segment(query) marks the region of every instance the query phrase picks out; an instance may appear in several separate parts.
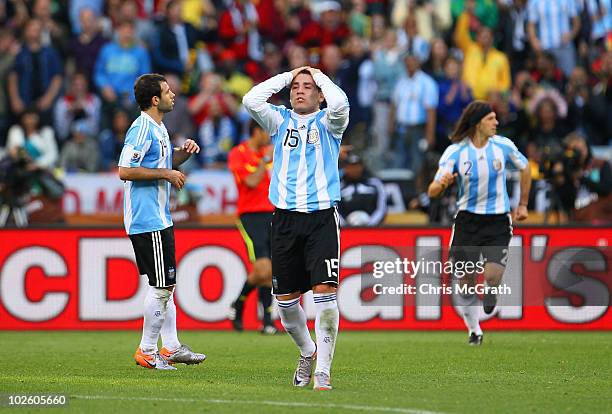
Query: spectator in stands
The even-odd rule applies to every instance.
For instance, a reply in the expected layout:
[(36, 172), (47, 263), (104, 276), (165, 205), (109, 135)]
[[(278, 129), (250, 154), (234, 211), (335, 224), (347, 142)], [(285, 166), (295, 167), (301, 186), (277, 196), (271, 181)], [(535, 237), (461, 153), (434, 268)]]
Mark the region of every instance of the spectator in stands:
[(70, 58), (74, 59), (74, 65), (78, 70), (86, 75), (88, 80), (91, 81), (93, 76), (94, 66), (101, 49), (107, 41), (102, 35), (100, 28), (100, 19), (91, 8), (85, 7), (81, 9), (79, 16), (80, 26), (80, 33), (75, 35), (71, 40), (69, 46)]
[(566, 76), (570, 75), (576, 64), (576, 53), (573, 41), (578, 34), (580, 27), (580, 20), (575, 0), (529, 0), (527, 5), (528, 13), (528, 33), (532, 48), (538, 53), (544, 51), (550, 52), (555, 58), (557, 64)]
[(220, 55), (219, 60), (218, 73), (222, 76), (223, 82), (223, 89), (228, 92), (234, 95), (235, 98), (241, 101), (242, 97), (248, 92), (253, 85), (252, 79), (238, 69), (237, 61), (237, 57), (232, 50), (225, 50)]
[(376, 90), (376, 84), (374, 78), (374, 67), (364, 40), (355, 35), (350, 35), (345, 46), (346, 58), (342, 67), (337, 74), (337, 83), (346, 93), (351, 109), (351, 114), (343, 142), (353, 146), (353, 150), (361, 154), (369, 143), (369, 125), (371, 124), (372, 98)]
[(196, 48), (196, 43), (200, 40), (204, 40), (204, 32), (199, 32), (190, 24), (183, 21), (181, 15), (181, 2), (174, 0), (170, 0), (166, 6), (166, 12), (164, 20), (158, 27), (155, 33), (153, 43), (151, 48), (153, 64), (156, 71), (160, 73), (167, 72), (180, 76), (192, 70), (195, 60), (190, 58), (190, 51)]
[(439, 80), (445, 77), (445, 64), (446, 60), (449, 55), (448, 47), (442, 38), (433, 38), (431, 45), (431, 51), (428, 60), (423, 65), (423, 71), (432, 76), (435, 80)]
[(128, 20), (134, 22), (135, 37), (138, 42), (151, 47), (153, 43), (156, 33), (156, 29), (151, 19), (146, 16), (140, 15), (136, 0), (121, 0), (117, 8), (119, 20)]
[(61, 168), (67, 172), (88, 172), (90, 173), (98, 171), (98, 166), (100, 158), (100, 151), (98, 143), (92, 137), (92, 132), (85, 120), (80, 120), (75, 122), (72, 128), (72, 135), (62, 148), (59, 159), (59, 164)]
[(359, 155), (354, 153), (348, 155), (344, 162), (342, 179), (340, 185), (341, 199), (338, 205), (338, 211), (341, 226), (377, 226), (381, 224), (386, 216), (387, 208), (387, 196), (382, 181), (367, 172)]
[[(125, 136), (130, 126), (130, 120), (126, 111), (118, 107), (113, 114), (110, 128), (103, 130), (99, 136), (100, 157), (101, 169), (103, 171), (116, 171), (118, 160), (124, 145)], [(165, 125), (166, 118), (164, 118), (164, 123)]]
[[(290, 0), (281, 4), (285, 6), (282, 13), (285, 21), (285, 35), (287, 41), (294, 41), (302, 31), (302, 29), (309, 25), (312, 21), (311, 9), (305, 5), (305, 0)], [(300, 67), (305, 65), (300, 65)]]
[(258, 0), (257, 2), (253, 2), (256, 8), (258, 19), (257, 27), (263, 42), (267, 41), (275, 44), (278, 46), (282, 46), (286, 39), (286, 21), (283, 15), (283, 11), (284, 7), (280, 1), (276, 0)]
[(500, 22), (499, 29), (501, 36), (500, 49), (505, 53), (509, 60), (512, 74), (515, 74), (524, 67), (525, 63), (528, 58), (530, 49), (527, 32), (527, 7), (526, 9), (527, 0), (505, 0), (500, 2)]
[(527, 142), (529, 127), (529, 121), (526, 112), (522, 106), (517, 107), (512, 104), (507, 96), (497, 91), (493, 91), (489, 93), (488, 100), (497, 116), (498, 123), (497, 130), (497, 134), (506, 137), (510, 137), (521, 153), (526, 153)]
[(222, 89), (222, 82), (220, 76), (214, 73), (208, 73), (202, 75), (200, 79), (200, 84), (199, 93), (191, 97), (188, 102), (188, 110), (192, 117), (196, 129), (199, 129), (202, 123), (207, 120), (210, 114), (210, 107), (213, 102), (217, 104), (224, 116), (232, 117), (235, 113), (238, 107), (236, 99), (230, 93), (226, 92)]
[(452, 56), (447, 58), (444, 65), (445, 73), (445, 77), (438, 81), (439, 97), (438, 101), (436, 125), (436, 138), (435, 149), (438, 153), (442, 154), (448, 145), (450, 145), (449, 136), (456, 123), (459, 119), (463, 111), (472, 100), (472, 96), (471, 89), (461, 79), (461, 66), (459, 61)]
[(164, 125), (165, 125), (171, 140), (177, 146), (181, 146), (186, 139), (194, 139), (195, 133), (195, 129), (192, 118), (189, 113), (188, 100), (181, 92), (181, 80), (177, 75), (168, 73), (164, 75), (171, 90), (175, 93), (174, 102), (174, 107), (173, 111), (166, 113), (164, 117)]
[(67, 48), (66, 28), (61, 24), (57, 15), (54, 16), (52, 10), (52, 4), (51, 0), (35, 0), (32, 9), (32, 17), (40, 21), (41, 22), (42, 46), (53, 46), (60, 54), (65, 55)]
[(190, 24), (199, 30), (214, 30), (218, 27), (216, 3), (219, 2), (212, 0), (182, 0), (182, 19)]
[(373, 143), (371, 147), (371, 157), (369, 157), (369, 164), (373, 169), (377, 170), (387, 164), (389, 160), (390, 137), (388, 121), (389, 121), (391, 106), (391, 97), (397, 80), (403, 72), (402, 56), (396, 44), (396, 31), (392, 29), (388, 29), (385, 35), (384, 42), (380, 44), (378, 48), (374, 50), (372, 55), (373, 59), (374, 69), (373, 75), (376, 82), (376, 92), (374, 96), (373, 113), (372, 132)]
[(263, 51), (263, 58), (261, 63), (254, 65), (254, 69), (249, 73), (254, 83), (259, 83), (271, 77), (284, 71), (282, 66), (283, 60), (283, 55), (277, 46), (274, 43), (268, 42), (264, 44)]
[(236, 60), (244, 61), (249, 58), (258, 62), (262, 59), (261, 42), (261, 38), (258, 28), (258, 17), (256, 7), (248, 0), (230, 0), (227, 9), (223, 11), (220, 17), (219, 22), (218, 34), (224, 48), (233, 51)]
[(498, 11), (496, 2), (487, 0), (451, 0), (451, 12), (454, 20), (458, 20), (463, 12), (468, 9), (472, 11), (473, 16), (470, 23), (470, 30), (475, 33), (481, 26), (485, 26), (491, 29), (495, 29), (497, 27), (498, 19)]
[(551, 97), (546, 97), (540, 100), (535, 110), (535, 127), (531, 132), (530, 141), (534, 144), (540, 154), (556, 154), (560, 149), (563, 138), (569, 131), (560, 117), (559, 112), (559, 107)]
[(348, 19), (349, 26), (352, 33), (362, 38), (366, 38), (368, 34), (372, 27), (371, 22), (371, 18), (366, 14), (366, 10), (367, 6), (365, 0), (352, 0), (352, 8), (349, 14)]
[(340, 47), (334, 44), (330, 44), (321, 48), (320, 54), (320, 58), (321, 68), (327, 76), (334, 81), (337, 81), (337, 77), (340, 70), (343, 64), (343, 55)]
[(42, 46), (41, 22), (32, 18), (26, 25), (24, 32), (24, 44), (16, 57), (12, 71), (9, 73), (7, 81), (9, 97), (13, 113), (18, 116), (24, 111), (26, 107), (33, 106), (39, 111), (41, 124), (46, 125), (52, 124), (52, 108), (60, 90), (62, 83), (63, 67), (57, 51), (51, 46)]
[(391, 111), (390, 127), (395, 128), (395, 145), (394, 152), (395, 160), (394, 167), (399, 168), (406, 168), (416, 174), (420, 170), (423, 159), (423, 153), (427, 147), (432, 148), (435, 144), (436, 109), (438, 102), (438, 88), (436, 83), (431, 77), (420, 70), (420, 64), (417, 56), (408, 54), (404, 59), (406, 74), (400, 78), (395, 87), (391, 99), (393, 106)]
[(535, 69), (532, 73), (532, 77), (542, 88), (553, 88), (559, 91), (563, 91), (565, 88), (565, 77), (560, 69), (556, 67), (554, 57), (551, 53), (543, 52), (537, 56)]
[(19, 45), (10, 29), (0, 29), (0, 148), (4, 147), (6, 135), (9, 125), (10, 113), (6, 91), (6, 83), (8, 74), (12, 68), (15, 58), (19, 52)]
[(576, 67), (572, 73), (567, 83), (565, 91), (565, 98), (568, 104), (568, 117), (567, 115), (568, 124), (571, 130), (580, 132), (586, 137), (588, 142), (592, 143), (597, 123), (596, 118), (592, 117), (598, 109), (592, 108), (591, 93), (588, 83), (588, 75), (586, 70), (581, 67)]
[(474, 10), (468, 9), (460, 15), (456, 24), (454, 35), (454, 41), (462, 50), (464, 54), (463, 79), (472, 90), (475, 99), (485, 99), (488, 93), (493, 90), (507, 92), (510, 88), (511, 82), (509, 62), (506, 55), (493, 47), (493, 34), (490, 28), (483, 25), (478, 28), (476, 43), (471, 39), (469, 31), (470, 20), (474, 17)]
[(341, 13), (341, 5), (337, 1), (325, 0), (317, 3), (317, 9), (319, 13), (318, 21), (314, 20), (303, 28), (297, 39), (298, 43), (308, 49), (313, 48), (319, 48), (333, 43), (338, 45), (343, 43), (350, 34), (350, 30), (347, 24), (343, 21)]
[(70, 23), (71, 25), (72, 33), (76, 35), (80, 34), (83, 29), (80, 14), (81, 14), (81, 10), (86, 8), (90, 9), (95, 16), (102, 16), (104, 11), (104, 0), (72, 0), (68, 2), (68, 11)]
[(287, 51), (288, 69), (291, 70), (300, 67), (309, 65), (309, 56), (307, 50), (303, 47), (299, 45), (295, 44), (291, 45)]
[(412, 15), (409, 15), (406, 20), (402, 29), (398, 30), (397, 39), (398, 45), (402, 51), (416, 56), (422, 64), (428, 59), (430, 51), (430, 45), (423, 37), (419, 35), (416, 18)]
[(40, 120), (37, 109), (33, 108), (28, 108), (22, 112), (20, 119), (20, 123), (14, 125), (9, 129), (6, 148), (9, 150), (16, 148), (23, 148), (26, 152), (36, 168), (45, 169), (50, 169), (54, 167), (58, 159), (58, 149), (53, 130), (50, 126), (40, 126)]
[(55, 106), (54, 123), (57, 138), (62, 142), (68, 139), (74, 123), (78, 121), (86, 123), (91, 135), (98, 133), (101, 110), (101, 102), (98, 96), (90, 92), (87, 78), (84, 73), (78, 72), (72, 76), (68, 92), (58, 100)]
[(227, 158), (229, 153), (234, 146), (238, 144), (238, 133), (232, 119), (224, 113), (219, 102), (213, 99), (209, 104), (208, 113), (208, 117), (199, 126), (197, 141), (200, 146), (201, 150), (198, 157), (202, 165), (208, 169), (225, 169), (227, 165)]
[(94, 78), (96, 86), (100, 92), (103, 100), (103, 111), (107, 117), (118, 106), (132, 109), (134, 105), (133, 86), (136, 79), (142, 74), (151, 72), (151, 65), (147, 49), (135, 43), (134, 28), (133, 22), (124, 19), (117, 28), (118, 40), (107, 44), (101, 50), (95, 65)]
[(609, 115), (612, 113), (612, 49), (603, 54), (596, 67), (596, 73), (598, 81), (593, 90), (591, 110), (591, 115), (594, 120), (595, 129), (593, 138), (593, 142), (598, 145), (612, 145), (612, 116)]

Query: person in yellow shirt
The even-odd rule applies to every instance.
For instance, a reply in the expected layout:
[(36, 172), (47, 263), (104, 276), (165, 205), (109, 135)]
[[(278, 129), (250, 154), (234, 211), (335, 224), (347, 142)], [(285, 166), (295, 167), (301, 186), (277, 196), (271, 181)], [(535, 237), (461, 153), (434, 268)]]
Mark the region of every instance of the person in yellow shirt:
[(510, 66), (505, 54), (493, 47), (493, 34), (490, 28), (482, 25), (479, 27), (475, 42), (470, 38), (469, 27), (471, 14), (469, 10), (463, 12), (458, 18), (453, 38), (456, 44), (464, 53), (463, 80), (471, 87), (475, 99), (486, 99), (489, 92), (494, 91), (505, 92), (509, 91), (511, 84)]

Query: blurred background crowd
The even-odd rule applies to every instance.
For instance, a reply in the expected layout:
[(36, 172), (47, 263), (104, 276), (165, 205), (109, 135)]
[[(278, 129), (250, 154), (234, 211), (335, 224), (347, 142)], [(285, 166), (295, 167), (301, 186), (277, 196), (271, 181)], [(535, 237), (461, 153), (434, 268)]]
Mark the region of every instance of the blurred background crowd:
[[(473, 99), (489, 99), (498, 116), (498, 134), (509, 137), (529, 159), (534, 183), (529, 207), (556, 215), (557, 222), (572, 220), (595, 222), (610, 220), (612, 176), (610, 166), (612, 135), (612, 0), (139, 0), (0, 0), (0, 199), (0, 225), (7, 221), (11, 206), (19, 206), (21, 197), (35, 192), (61, 198), (63, 173), (114, 171), (127, 129), (139, 112), (131, 90), (137, 76), (151, 71), (164, 74), (176, 95), (175, 109), (163, 120), (176, 146), (189, 137), (197, 140), (203, 151), (186, 166), (187, 171), (224, 170), (230, 149), (248, 136), (248, 117), (241, 104), (242, 96), (255, 84), (281, 72), (304, 65), (317, 66), (346, 91), (352, 108), (344, 143), (353, 148), (343, 164), (351, 170), (343, 179), (343, 196), (352, 197), (359, 188), (383, 189), (381, 182), (400, 181), (407, 208), (425, 212), (431, 222), (446, 223), (454, 213), (453, 193), (432, 203), (424, 192), (448, 143), (448, 135), (464, 107)], [(374, 211), (356, 224), (379, 224), (384, 216), (384, 198), (377, 195), (368, 202)], [(288, 94), (283, 91), (271, 98), (274, 104), (288, 104)], [(28, 220), (15, 213), (13, 221)]]

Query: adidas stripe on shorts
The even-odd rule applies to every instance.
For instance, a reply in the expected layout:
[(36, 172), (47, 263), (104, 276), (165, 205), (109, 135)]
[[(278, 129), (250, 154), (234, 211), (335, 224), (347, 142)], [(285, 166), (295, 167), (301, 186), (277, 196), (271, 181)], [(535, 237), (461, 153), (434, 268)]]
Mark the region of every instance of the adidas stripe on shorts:
[(147, 275), (150, 286), (160, 288), (172, 286), (176, 284), (175, 242), (174, 238), (173, 225), (165, 229), (157, 231), (128, 235), (131, 241), (134, 249), (138, 268), (140, 275)]

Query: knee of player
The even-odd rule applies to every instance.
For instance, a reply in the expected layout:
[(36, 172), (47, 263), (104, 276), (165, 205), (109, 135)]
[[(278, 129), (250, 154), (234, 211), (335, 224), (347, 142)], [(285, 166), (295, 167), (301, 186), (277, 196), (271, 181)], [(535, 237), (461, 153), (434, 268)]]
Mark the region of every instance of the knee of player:
[(337, 286), (333, 284), (319, 284), (314, 286), (313, 285), (312, 291), (313, 289), (313, 293), (323, 294), (328, 293), (335, 293), (337, 290)]

